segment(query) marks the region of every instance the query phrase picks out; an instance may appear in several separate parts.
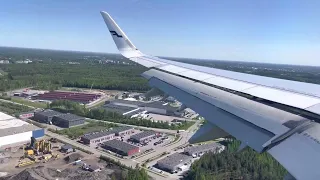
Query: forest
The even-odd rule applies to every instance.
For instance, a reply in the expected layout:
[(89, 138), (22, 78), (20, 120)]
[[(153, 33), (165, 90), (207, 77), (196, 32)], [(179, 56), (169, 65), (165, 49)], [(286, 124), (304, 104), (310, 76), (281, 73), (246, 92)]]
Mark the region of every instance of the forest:
[(224, 143), (228, 146), (226, 150), (219, 154), (208, 153), (202, 156), (199, 160), (192, 164), (190, 171), (185, 179), (188, 180), (209, 180), (232, 179), (255, 180), (282, 180), (287, 172), (272, 156), (266, 153), (259, 154), (250, 148), (246, 148), (240, 152), (236, 152), (240, 145), (240, 141), (235, 140), (231, 140)]
[(0, 76), (0, 91), (6, 91), (11, 89), (15, 89), (27, 87), (32, 87), (40, 89), (56, 90), (63, 86), (66, 87), (90, 88), (99, 89), (119, 90), (128, 91), (145, 91), (149, 89), (145, 79), (139, 76), (144, 70), (144, 68), (137, 66), (133, 66), (118, 64), (114, 64), (102, 65), (97, 63), (72, 65), (61, 62), (53, 62), (47, 61), (42, 63), (20, 64), (9, 64), (0, 66), (3, 71), (7, 73), (6, 75)]
[[(11, 64), (0, 64), (0, 92), (19, 88), (32, 87), (40, 89), (54, 90), (63, 87), (70, 87), (104, 89), (130, 91), (145, 91), (149, 89), (145, 79), (139, 75), (146, 70), (145, 68), (129, 61), (119, 55), (95, 53), (81, 52), (55, 51), (51, 50), (28, 49), (18, 48), (8, 48), (0, 47), (0, 59), (9, 59)], [(33, 61), (26, 64), (16, 62), (27, 60)]]

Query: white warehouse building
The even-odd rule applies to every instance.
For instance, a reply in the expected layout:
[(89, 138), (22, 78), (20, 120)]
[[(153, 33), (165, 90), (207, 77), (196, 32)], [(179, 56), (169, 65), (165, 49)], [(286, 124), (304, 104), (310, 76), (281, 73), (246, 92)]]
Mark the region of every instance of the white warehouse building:
[(8, 115), (4, 113), (0, 112), (0, 150), (20, 145), (31, 140), (31, 137), (38, 138), (44, 136), (44, 129), (37, 127), (26, 122), (16, 118)]
[(225, 148), (226, 147), (218, 143), (214, 142), (212, 143), (211, 143), (195, 146), (190, 147), (186, 148), (185, 147), (184, 153), (188, 155), (193, 157), (197, 157), (209, 152), (217, 153), (221, 153)]

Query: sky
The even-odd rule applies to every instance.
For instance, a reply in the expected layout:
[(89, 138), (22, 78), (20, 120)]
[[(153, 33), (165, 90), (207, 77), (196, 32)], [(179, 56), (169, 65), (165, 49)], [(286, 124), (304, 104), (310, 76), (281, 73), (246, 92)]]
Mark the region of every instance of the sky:
[(108, 12), (122, 29), (137, 48), (146, 54), (159, 56), (241, 61), (248, 61), (268, 63), (295, 64), (320, 66), (320, 0), (270, 0), (266, 1), (248, 0), (126, 0), (56, 0), (52, 1), (34, 0), (11, 0), (9, 1), (1, 1), (0, 10), (0, 46), (24, 47), (50, 49), (118, 53), (117, 49), (99, 12), (103, 10)]

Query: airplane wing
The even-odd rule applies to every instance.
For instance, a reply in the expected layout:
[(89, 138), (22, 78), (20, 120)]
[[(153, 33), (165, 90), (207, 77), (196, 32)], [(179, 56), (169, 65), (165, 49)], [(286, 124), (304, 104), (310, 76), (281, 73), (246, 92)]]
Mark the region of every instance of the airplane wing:
[(241, 148), (248, 146), (260, 153), (264, 152), (268, 152), (276, 159), (297, 179), (319, 179), (320, 175), (318, 168), (320, 161), (320, 86), (315, 84), (306, 83), (260, 76), (217, 69), (172, 61), (144, 54), (137, 49), (107, 12), (101, 12), (102, 16), (117, 47), (123, 56), (150, 69), (141, 75), (147, 79), (150, 86), (160, 89), (167, 94), (176, 98), (186, 106), (200, 114), (209, 121), (233, 136), (242, 142)]

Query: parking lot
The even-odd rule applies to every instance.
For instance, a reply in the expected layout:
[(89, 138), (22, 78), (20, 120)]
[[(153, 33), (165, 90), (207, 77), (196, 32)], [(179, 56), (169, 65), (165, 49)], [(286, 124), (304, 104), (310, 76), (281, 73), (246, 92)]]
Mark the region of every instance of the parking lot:
[[(146, 142), (142, 143), (137, 143), (130, 140), (130, 137), (133, 135), (141, 133), (143, 131), (135, 129), (134, 132), (128, 135), (125, 135), (121, 137), (119, 136), (115, 138), (115, 139), (131, 144), (140, 148), (140, 152), (139, 153), (134, 155), (133, 157), (139, 156), (147, 151), (151, 151), (157, 149), (157, 147), (161, 147), (166, 145), (173, 141), (174, 140), (174, 136), (165, 134), (163, 133), (159, 133), (159, 135), (154, 137), (150, 139)], [(101, 147), (102, 143), (101, 143), (97, 145), (91, 145), (91, 146), (103, 151), (107, 152), (116, 156), (118, 156), (118, 155), (110, 151), (106, 150)]]

